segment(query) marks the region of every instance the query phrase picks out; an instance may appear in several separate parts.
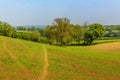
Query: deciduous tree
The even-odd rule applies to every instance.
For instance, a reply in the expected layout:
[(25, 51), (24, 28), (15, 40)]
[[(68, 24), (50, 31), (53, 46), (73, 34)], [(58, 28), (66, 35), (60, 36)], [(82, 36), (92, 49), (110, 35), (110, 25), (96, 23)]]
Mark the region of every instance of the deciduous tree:
[(84, 39), (84, 44), (92, 44), (92, 42), (100, 37), (101, 37), (105, 34), (105, 30), (103, 26), (100, 24), (97, 23), (90, 25), (88, 30), (86, 31)]

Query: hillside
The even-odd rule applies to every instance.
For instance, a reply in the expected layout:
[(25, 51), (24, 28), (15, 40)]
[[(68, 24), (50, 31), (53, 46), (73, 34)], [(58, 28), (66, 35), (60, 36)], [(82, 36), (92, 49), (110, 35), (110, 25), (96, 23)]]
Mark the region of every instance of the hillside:
[(38, 28), (42, 28), (40, 29), (46, 28), (47, 25), (17, 25), (13, 27), (23, 26), (22, 27), (30, 28), (33, 27)]
[(74, 46), (60, 47), (37, 43), (29, 41), (0, 36), (0, 80), (120, 80), (120, 42), (116, 42), (106, 43), (89, 46)]

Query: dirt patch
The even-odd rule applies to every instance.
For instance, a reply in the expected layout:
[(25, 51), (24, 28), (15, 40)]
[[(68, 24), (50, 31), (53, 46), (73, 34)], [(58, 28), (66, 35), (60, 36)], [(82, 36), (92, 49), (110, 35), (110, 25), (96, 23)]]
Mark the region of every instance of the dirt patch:
[(3, 72), (4, 70), (3, 66), (4, 66), (2, 62), (0, 60), (0, 72)]

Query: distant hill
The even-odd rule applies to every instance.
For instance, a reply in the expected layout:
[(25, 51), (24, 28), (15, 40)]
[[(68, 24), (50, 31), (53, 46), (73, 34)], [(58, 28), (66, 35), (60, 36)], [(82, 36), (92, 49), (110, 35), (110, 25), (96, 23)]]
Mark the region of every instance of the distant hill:
[(27, 27), (27, 28), (32, 27), (34, 27), (39, 28), (37, 27), (42, 28), (46, 28), (48, 26), (46, 25), (18, 25), (14, 27), (20, 26)]

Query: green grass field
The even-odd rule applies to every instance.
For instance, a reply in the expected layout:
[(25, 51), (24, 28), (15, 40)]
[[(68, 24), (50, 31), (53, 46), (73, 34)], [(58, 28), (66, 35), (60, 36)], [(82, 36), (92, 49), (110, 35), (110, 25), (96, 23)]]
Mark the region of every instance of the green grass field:
[(34, 42), (17, 39), (15, 39), (7, 37), (0, 36), (0, 80), (120, 80), (120, 40), (116, 40), (113, 42), (112, 43), (113, 40), (101, 40), (94, 42), (101, 43), (89, 46), (67, 46), (61, 47), (53, 46), (45, 44), (36, 43)]

